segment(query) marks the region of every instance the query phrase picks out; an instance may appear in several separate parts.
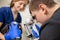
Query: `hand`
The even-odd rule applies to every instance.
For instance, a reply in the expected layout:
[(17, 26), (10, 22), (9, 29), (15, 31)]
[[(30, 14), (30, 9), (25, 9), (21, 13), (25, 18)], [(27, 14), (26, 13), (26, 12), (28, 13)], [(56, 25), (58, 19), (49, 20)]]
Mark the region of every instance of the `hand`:
[(1, 40), (5, 40), (4, 36), (1, 32), (0, 34), (0, 38)]

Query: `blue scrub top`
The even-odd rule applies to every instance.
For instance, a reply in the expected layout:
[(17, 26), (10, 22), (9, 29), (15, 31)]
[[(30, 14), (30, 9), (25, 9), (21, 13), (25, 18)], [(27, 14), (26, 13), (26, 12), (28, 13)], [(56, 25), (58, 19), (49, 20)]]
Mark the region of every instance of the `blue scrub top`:
[(17, 21), (15, 22), (21, 23), (22, 18), (21, 17), (20, 13), (18, 13), (16, 20), (14, 20), (12, 12), (10, 7), (3, 7), (1, 8), (0, 9), (0, 22), (3, 22), (2, 28), (0, 28), (0, 30), (6, 25), (11, 23), (13, 21)]

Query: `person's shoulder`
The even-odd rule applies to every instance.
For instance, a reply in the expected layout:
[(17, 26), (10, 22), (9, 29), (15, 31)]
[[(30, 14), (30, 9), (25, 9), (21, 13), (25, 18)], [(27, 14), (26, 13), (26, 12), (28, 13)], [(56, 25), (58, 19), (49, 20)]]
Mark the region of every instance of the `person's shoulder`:
[(0, 10), (6, 10), (10, 8), (11, 7), (1, 7)]
[(10, 9), (10, 7), (1, 7), (0, 10), (0, 15), (2, 12), (5, 16), (7, 14)]

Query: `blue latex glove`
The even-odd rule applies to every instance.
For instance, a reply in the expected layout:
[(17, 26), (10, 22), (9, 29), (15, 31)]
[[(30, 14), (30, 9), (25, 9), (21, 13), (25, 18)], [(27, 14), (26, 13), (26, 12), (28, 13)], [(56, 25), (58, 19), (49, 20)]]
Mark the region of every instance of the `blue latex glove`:
[(19, 26), (17, 22), (13, 22), (9, 25), (9, 29), (8, 32), (3, 36), (5, 36), (5, 40), (12, 40), (17, 37), (21, 37), (22, 32), (23, 31), (19, 30)]
[[(35, 30), (31, 27), (32, 34), (34, 38), (38, 38), (39, 36)], [(35, 26), (38, 32), (40, 32), (40, 28), (36, 23)]]

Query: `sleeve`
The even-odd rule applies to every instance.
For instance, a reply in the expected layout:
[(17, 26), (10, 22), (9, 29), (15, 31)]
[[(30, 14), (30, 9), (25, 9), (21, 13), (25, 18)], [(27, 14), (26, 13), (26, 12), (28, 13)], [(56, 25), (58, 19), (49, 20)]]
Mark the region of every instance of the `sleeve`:
[(40, 34), (39, 40), (60, 40), (60, 24), (58, 23), (49, 23), (51, 24), (47, 24), (43, 30), (41, 32), (41, 36)]
[(1, 7), (0, 10), (0, 22), (3, 22), (3, 12)]

